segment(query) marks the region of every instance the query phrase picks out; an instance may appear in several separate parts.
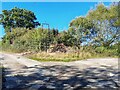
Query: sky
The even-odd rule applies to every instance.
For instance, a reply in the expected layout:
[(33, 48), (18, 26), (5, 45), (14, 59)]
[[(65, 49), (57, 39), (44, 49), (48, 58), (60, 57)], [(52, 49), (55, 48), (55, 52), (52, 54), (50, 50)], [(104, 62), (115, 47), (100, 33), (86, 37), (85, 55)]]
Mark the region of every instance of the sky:
[[(2, 2), (2, 10), (9, 10), (15, 7), (22, 8), (29, 10), (35, 13), (36, 17), (37, 17), (37, 21), (41, 22), (39, 23), (43, 23), (45, 22), (49, 24), (50, 26), (50, 28), (55, 28), (61, 31), (63, 30), (67, 30), (70, 22), (74, 19), (79, 16), (85, 16), (87, 13), (91, 8), (95, 8), (95, 4), (96, 5), (99, 3), (97, 2)], [(1, 29), (0, 36), (1, 38), (5, 33), (4, 34), (4, 30), (1, 26), (0, 29)], [(112, 3), (109, 2), (104, 2), (105, 5), (108, 6)], [(1, 3), (0, 5), (1, 7)]]

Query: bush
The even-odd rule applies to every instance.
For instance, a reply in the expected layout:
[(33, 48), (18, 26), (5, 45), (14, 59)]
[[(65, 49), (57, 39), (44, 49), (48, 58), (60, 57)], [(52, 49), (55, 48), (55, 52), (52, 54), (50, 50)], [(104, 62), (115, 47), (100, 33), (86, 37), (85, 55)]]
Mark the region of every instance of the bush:
[(106, 49), (105, 47), (96, 47), (95, 52), (98, 53), (104, 53)]
[(102, 57), (102, 56), (109, 57), (115, 57), (119, 55), (118, 48), (116, 46), (112, 46), (110, 47), (96, 47), (95, 51), (98, 55)]

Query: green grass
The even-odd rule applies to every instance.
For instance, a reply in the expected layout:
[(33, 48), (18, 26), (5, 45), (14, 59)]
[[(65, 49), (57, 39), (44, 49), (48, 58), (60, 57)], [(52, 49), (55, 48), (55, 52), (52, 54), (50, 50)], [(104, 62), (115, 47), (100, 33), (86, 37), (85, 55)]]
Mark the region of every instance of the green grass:
[(29, 58), (34, 60), (46, 62), (51, 61), (57, 61), (68, 62), (76, 60), (77, 59), (67, 58), (62, 59), (58, 58), (59, 59), (55, 58), (39, 58), (31, 57)]
[[(86, 57), (76, 58), (51, 58), (47, 57), (49, 58), (36, 57), (28, 57), (31, 59), (43, 62), (54, 61), (67, 62), (81, 60), (91, 59), (94, 58), (92, 59), (97, 58), (109, 58), (111, 57), (103, 56), (95, 55), (97, 56), (88, 57), (84, 58)], [(116, 56), (112, 57), (110, 58), (119, 58)]]

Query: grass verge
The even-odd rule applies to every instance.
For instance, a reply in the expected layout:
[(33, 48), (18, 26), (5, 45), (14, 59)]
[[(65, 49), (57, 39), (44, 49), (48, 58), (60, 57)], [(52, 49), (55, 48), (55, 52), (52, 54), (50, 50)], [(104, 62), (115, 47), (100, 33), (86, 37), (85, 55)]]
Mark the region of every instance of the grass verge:
[(96, 53), (85, 52), (75, 53), (52, 53), (40, 52), (35, 54), (29, 55), (27, 57), (34, 60), (46, 62), (44, 61), (48, 62), (46, 61), (58, 61), (67, 62), (80, 60), (84, 60), (94, 58), (118, 58), (118, 56), (117, 55), (113, 55), (106, 53), (108, 54), (102, 53), (98, 53), (100, 54)]

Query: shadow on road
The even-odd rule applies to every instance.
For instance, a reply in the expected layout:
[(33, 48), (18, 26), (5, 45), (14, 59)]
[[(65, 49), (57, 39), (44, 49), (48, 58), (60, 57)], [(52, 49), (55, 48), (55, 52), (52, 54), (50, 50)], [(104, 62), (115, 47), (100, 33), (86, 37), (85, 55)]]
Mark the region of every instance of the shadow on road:
[[(52, 65), (54, 66), (39, 66), (27, 68), (28, 67), (23, 67), (22, 70), (18, 71), (18, 74), (15, 75), (11, 75), (12, 72), (8, 72), (11, 70), (7, 69), (6, 68), (7, 73), (6, 74), (6, 79), (5, 86), (6, 84), (6, 89), (3, 90), (118, 90), (119, 87), (118, 76), (120, 73), (118, 70), (119, 69), (113, 69), (112, 67), (108, 66), (102, 66), (98, 68), (96, 67), (91, 67), (86, 69), (80, 70), (76, 67), (72, 66), (56, 65)], [(26, 73), (28, 74), (25, 74)]]

